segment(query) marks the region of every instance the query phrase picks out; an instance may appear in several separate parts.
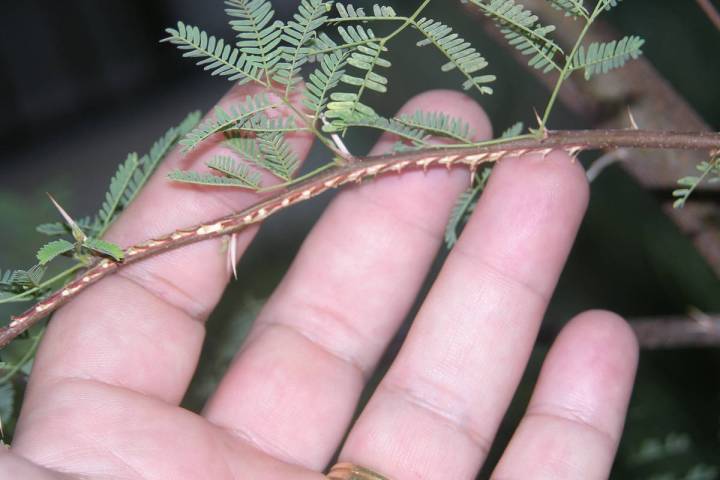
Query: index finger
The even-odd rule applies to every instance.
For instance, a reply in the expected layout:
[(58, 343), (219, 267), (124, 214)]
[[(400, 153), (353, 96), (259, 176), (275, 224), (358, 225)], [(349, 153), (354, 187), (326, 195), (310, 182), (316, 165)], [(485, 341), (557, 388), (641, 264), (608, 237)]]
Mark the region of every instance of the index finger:
[[(204, 336), (203, 321), (218, 301), (228, 280), (225, 255), (222, 251), (220, 238), (191, 245), (122, 269), (118, 273), (94, 285), (56, 314), (48, 329), (36, 358), (27, 399), (29, 405), (44, 385), (53, 380), (77, 377), (120, 386), (173, 403), (180, 401), (194, 372)], [(112, 227), (106, 238), (124, 247), (239, 210), (257, 201), (257, 193), (237, 190), (220, 190), (172, 183), (166, 178), (170, 170), (192, 168), (223, 152), (224, 146), (211, 139), (185, 156), (177, 149), (170, 154), (138, 197)], [(300, 158), (305, 158), (312, 142), (310, 133), (293, 133), (286, 138)], [(251, 87), (239, 87), (231, 90), (219, 103), (227, 107), (261, 90)], [(258, 229), (252, 228), (238, 234), (238, 252), (242, 252)]]

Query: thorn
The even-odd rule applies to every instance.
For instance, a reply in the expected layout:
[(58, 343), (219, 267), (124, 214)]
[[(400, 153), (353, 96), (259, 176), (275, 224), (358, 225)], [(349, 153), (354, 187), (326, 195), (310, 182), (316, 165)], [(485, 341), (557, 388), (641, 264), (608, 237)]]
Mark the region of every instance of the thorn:
[(628, 115), (631, 127), (635, 130), (639, 130), (639, 127), (633, 114), (629, 106), (628, 109)]
[(77, 224), (72, 218), (59, 204), (52, 196), (51, 194), (46, 192), (50, 200), (61, 215), (65, 221), (71, 228), (74, 238), (79, 242), (84, 243), (87, 239), (87, 237)]
[[(340, 136), (333, 132), (330, 136), (333, 142), (337, 148), (346, 158), (346, 159), (352, 157), (351, 153), (347, 147), (344, 143)], [(330, 125), (326, 119), (324, 113), (320, 118), (324, 126)]]
[(237, 234), (232, 233), (229, 240), (228, 253), (229, 268), (232, 272), (233, 276), (235, 280), (238, 280), (237, 267)]
[(548, 134), (547, 128), (545, 126), (542, 119), (539, 114), (535, 108), (533, 108), (533, 110), (538, 126), (538, 131), (542, 134), (542, 138), (547, 138)]

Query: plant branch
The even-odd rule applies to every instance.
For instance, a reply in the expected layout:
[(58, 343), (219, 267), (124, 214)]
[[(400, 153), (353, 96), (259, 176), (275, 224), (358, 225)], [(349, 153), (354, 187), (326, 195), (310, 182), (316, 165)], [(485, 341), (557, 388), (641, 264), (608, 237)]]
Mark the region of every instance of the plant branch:
[(20, 334), (78, 295), (81, 291), (122, 267), (160, 253), (204, 240), (234, 234), (249, 226), (260, 222), (279, 211), (319, 195), (328, 190), (360, 182), (366, 178), (389, 173), (401, 173), (408, 170), (442, 166), (446, 167), (465, 166), (474, 171), (481, 164), (532, 153), (546, 155), (555, 150), (563, 150), (574, 156), (580, 151), (612, 148), (687, 149), (714, 151), (720, 149), (720, 133), (689, 133), (630, 130), (592, 130), (588, 131), (547, 131), (543, 138), (518, 137), (501, 142), (496, 140), (460, 149), (450, 149), (440, 146), (415, 152), (368, 157), (359, 157), (352, 163), (334, 166), (282, 191), (276, 192), (266, 199), (235, 214), (189, 228), (178, 230), (160, 238), (150, 240), (125, 249), (123, 262), (117, 262), (107, 258), (99, 261), (78, 278), (12, 320), (10, 324), (0, 330), (0, 349)]

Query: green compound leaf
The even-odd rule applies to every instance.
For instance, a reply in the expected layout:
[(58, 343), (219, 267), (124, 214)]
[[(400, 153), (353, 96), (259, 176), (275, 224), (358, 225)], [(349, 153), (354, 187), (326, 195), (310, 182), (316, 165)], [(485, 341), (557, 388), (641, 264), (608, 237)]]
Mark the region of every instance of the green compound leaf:
[(562, 70), (554, 59), (565, 56), (563, 51), (548, 35), (556, 29), (553, 25), (544, 26), (540, 24), (538, 16), (514, 0), (468, 0), (473, 4), (477, 6), (484, 14), (495, 21), (508, 43), (526, 56), (531, 56), (528, 65), (546, 73), (554, 69), (558, 71)]
[(58, 256), (71, 251), (75, 248), (74, 244), (64, 239), (60, 239), (48, 243), (39, 249), (36, 255), (40, 265), (45, 265), (54, 259)]
[(46, 267), (43, 265), (36, 265), (27, 270), (17, 270), (13, 271), (10, 280), (10, 284), (15, 287), (21, 289), (25, 289), (37, 287), (39, 286), (46, 271)]
[(469, 188), (460, 195), (454, 206), (445, 230), (445, 240), (447, 248), (450, 249), (457, 243), (459, 232), (474, 210), (480, 195), (484, 189), (489, 179), (493, 167), (486, 167), (480, 174), (475, 176), (475, 185)]
[(474, 133), (467, 122), (461, 118), (456, 117), (452, 117), (441, 112), (433, 112), (417, 111), (411, 115), (406, 114), (396, 118), (397, 121), (410, 127), (420, 129), (431, 134), (450, 138), (465, 143), (471, 143)]
[(88, 238), (83, 242), (83, 246), (89, 250), (94, 254), (100, 256), (106, 256), (110, 257), (116, 261), (122, 261), (124, 257), (124, 252), (118, 245), (98, 238)]
[(720, 156), (716, 156), (711, 161), (702, 161), (696, 168), (701, 173), (697, 176), (690, 176), (684, 177), (678, 180), (678, 185), (683, 188), (676, 189), (672, 194), (678, 199), (674, 203), (674, 208), (683, 208), (690, 197), (699, 186), (705, 181), (712, 182), (720, 181)]
[(588, 18), (589, 14), (587, 10), (584, 6), (582, 0), (547, 0), (552, 7), (556, 9), (564, 12), (566, 16), (579, 17)]
[(248, 182), (234, 178), (219, 176), (209, 173), (203, 173), (192, 171), (183, 171), (177, 170), (169, 173), (168, 178), (174, 181), (184, 183), (216, 187), (227, 187), (244, 188), (257, 189), (254, 187), (249, 187)]
[(574, 70), (585, 69), (585, 78), (589, 80), (593, 75), (606, 73), (611, 70), (619, 68), (625, 65), (628, 60), (633, 59), (637, 59), (642, 53), (641, 48), (644, 44), (645, 40), (637, 36), (626, 36), (620, 40), (603, 43), (593, 42), (586, 49), (583, 45), (579, 47), (572, 61), (572, 67)]
[(315, 71), (310, 73), (304, 94), (303, 104), (312, 111), (312, 118), (316, 121), (327, 105), (329, 92), (338, 85), (345, 72), (344, 68), (347, 64), (347, 57), (343, 49), (324, 55)]
[(312, 49), (312, 42), (317, 36), (316, 32), (326, 21), (328, 17), (324, 14), (328, 12), (330, 3), (320, 0), (303, 0), (298, 7), (298, 11), (285, 27), (281, 38), (287, 45), (280, 47), (282, 52), (282, 59), (278, 66), (278, 70), (273, 79), (286, 86), (285, 95), (289, 95), (293, 86), (301, 80), (300, 70), (313, 54)]
[(236, 45), (250, 64), (264, 72), (263, 81), (267, 84), (278, 69), (278, 65), (282, 59), (282, 49), (277, 48), (282, 41), (283, 21), (273, 21), (275, 13), (269, 0), (226, 0), (225, 4), (229, 7), (225, 11), (232, 18), (230, 25), (237, 34)]
[(524, 123), (521, 121), (514, 124), (503, 132), (499, 138), (510, 138), (515, 137), (520, 135), (524, 129)]
[(256, 189), (260, 188), (261, 177), (259, 173), (253, 171), (246, 165), (238, 164), (233, 158), (226, 156), (215, 156), (212, 160), (207, 163), (207, 166), (226, 177), (234, 179), (245, 183), (246, 187), (252, 189)]
[(279, 132), (258, 133), (258, 144), (263, 156), (260, 166), (268, 170), (276, 176), (284, 180), (290, 180), (293, 174), (299, 165), (299, 160), (297, 156), (285, 139), (283, 134)]
[(243, 53), (227, 44), (222, 40), (208, 34), (197, 27), (178, 22), (176, 29), (171, 28), (165, 29), (169, 36), (160, 41), (175, 44), (179, 50), (184, 51), (183, 57), (198, 58), (196, 64), (215, 75), (228, 77), (228, 80), (243, 84), (253, 81), (264, 85), (265, 83), (261, 77), (261, 66), (250, 59), (247, 54)]
[(421, 18), (416, 24), (417, 29), (427, 38), (417, 43), (418, 46), (434, 45), (450, 61), (441, 67), (442, 71), (447, 72), (457, 69), (466, 77), (463, 87), (466, 91), (474, 87), (482, 94), (492, 94), (493, 90), (485, 84), (494, 81), (496, 77), (492, 75), (474, 75), (479, 71), (484, 69), (488, 64), (484, 58), (471, 44), (454, 32), (452, 28), (440, 22), (427, 18)]
[(242, 125), (254, 116), (261, 112), (276, 108), (279, 104), (272, 103), (265, 92), (254, 96), (247, 96), (244, 102), (231, 106), (227, 111), (220, 107), (215, 107), (215, 118), (210, 118), (202, 123), (186, 135), (180, 142), (186, 152), (195, 148), (202, 142), (214, 134), (242, 127)]

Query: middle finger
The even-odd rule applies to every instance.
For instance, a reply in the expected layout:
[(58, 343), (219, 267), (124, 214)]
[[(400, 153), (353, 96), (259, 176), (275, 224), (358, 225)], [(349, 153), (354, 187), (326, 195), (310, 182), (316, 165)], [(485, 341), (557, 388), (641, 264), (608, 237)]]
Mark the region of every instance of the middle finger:
[(349, 435), (341, 459), (371, 468), (396, 480), (475, 478), (526, 365), (542, 316), (573, 241), (587, 203), (588, 191), (584, 171), (564, 154), (556, 152), (545, 157), (534, 155), (504, 160), (496, 167), (481, 201), (423, 305), (397, 358)]
[[(339, 195), (324, 214), (304, 244), (293, 265), (259, 317), (247, 341), (207, 407), (205, 416), (281, 460), (321, 470), (332, 455), (346, 430), (367, 377), (410, 308), (441, 242), (444, 225), (456, 196), (468, 183), (468, 172), (435, 170), (380, 178)], [(441, 111), (466, 119), (484, 137), (489, 134), (488, 121), (481, 109), (468, 97), (447, 91), (435, 91), (417, 97), (404, 107), (404, 113), (413, 113), (417, 109)], [(386, 139), (374, 153), (386, 150), (393, 143)]]

